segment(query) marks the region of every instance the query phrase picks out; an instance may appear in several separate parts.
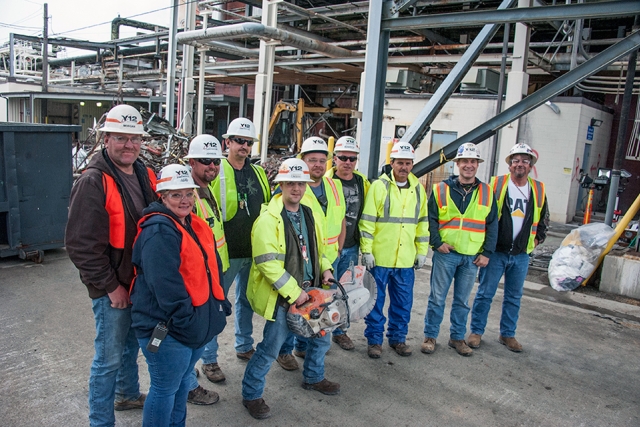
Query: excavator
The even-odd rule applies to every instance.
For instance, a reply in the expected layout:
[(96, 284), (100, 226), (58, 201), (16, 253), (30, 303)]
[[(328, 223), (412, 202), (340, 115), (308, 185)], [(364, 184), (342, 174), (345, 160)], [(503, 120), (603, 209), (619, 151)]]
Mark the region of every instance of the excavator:
[(269, 150), (280, 153), (295, 154), (299, 152), (304, 139), (311, 136), (317, 124), (323, 122), (335, 135), (319, 135), (325, 138), (331, 136), (338, 137), (345, 135), (335, 130), (331, 123), (331, 119), (342, 116), (346, 123), (355, 111), (347, 108), (342, 108), (332, 105), (328, 107), (320, 106), (306, 106), (304, 99), (300, 98), (296, 101), (281, 100), (277, 102), (269, 122)]

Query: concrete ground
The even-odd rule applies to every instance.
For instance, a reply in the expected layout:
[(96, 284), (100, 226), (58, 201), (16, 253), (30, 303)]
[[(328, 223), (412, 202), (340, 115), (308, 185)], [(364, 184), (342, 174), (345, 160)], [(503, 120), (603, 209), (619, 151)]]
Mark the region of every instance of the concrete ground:
[[(415, 297), (408, 339), (415, 353), (405, 358), (398, 356), (385, 344), (382, 359), (374, 360), (367, 357), (362, 323), (353, 325), (349, 332), (356, 345), (355, 351), (347, 352), (333, 346), (326, 358), (326, 378), (340, 382), (342, 389), (340, 396), (326, 396), (301, 389), (301, 371), (285, 372), (275, 363), (268, 376), (265, 398), (272, 410), (272, 418), (262, 421), (253, 420), (241, 404), (241, 381), (245, 364), (234, 355), (232, 320), (221, 336), (220, 364), (227, 377), (226, 385), (215, 385), (200, 377), (200, 384), (221, 393), (220, 403), (208, 407), (188, 406), (188, 426), (425, 426), (436, 425), (477, 426), (640, 426), (640, 376), (638, 360), (640, 341), (640, 307), (575, 293), (559, 294), (547, 286), (527, 282), (517, 336), (526, 349), (520, 354), (512, 353), (497, 342), (501, 292), (496, 297), (482, 346), (471, 358), (463, 358), (447, 347), (449, 299), (436, 353), (427, 356), (419, 352), (429, 289), (429, 269), (422, 269), (416, 276)], [(0, 317), (2, 324), (0, 345), (0, 426), (87, 426), (87, 382), (93, 351), (94, 327), (90, 301), (76, 271), (63, 250), (47, 251), (44, 263), (39, 265), (12, 258), (0, 260)], [(138, 426), (141, 421), (141, 410), (116, 413), (118, 426)], [(142, 391), (149, 387), (144, 357), (139, 356)], [(256, 316), (254, 335), (259, 341), (263, 322)]]

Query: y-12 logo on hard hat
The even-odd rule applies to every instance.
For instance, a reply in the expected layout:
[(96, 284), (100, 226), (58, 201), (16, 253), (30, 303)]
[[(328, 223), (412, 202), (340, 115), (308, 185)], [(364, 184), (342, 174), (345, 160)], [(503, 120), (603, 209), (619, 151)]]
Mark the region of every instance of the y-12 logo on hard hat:
[(245, 129), (250, 129), (250, 124), (246, 123), (241, 123), (240, 126), (240, 128)]
[(136, 122), (137, 124), (138, 117), (134, 115), (122, 115), (122, 121), (125, 122)]
[(217, 148), (218, 146), (219, 145), (215, 142), (206, 142), (204, 143), (203, 144), (204, 148)]
[(302, 172), (303, 170), (302, 166), (298, 165), (292, 165), (291, 167), (290, 165), (290, 170), (296, 172)]
[(185, 170), (177, 170), (176, 172), (176, 176), (179, 178), (186, 176), (188, 176), (188, 174), (189, 172)]

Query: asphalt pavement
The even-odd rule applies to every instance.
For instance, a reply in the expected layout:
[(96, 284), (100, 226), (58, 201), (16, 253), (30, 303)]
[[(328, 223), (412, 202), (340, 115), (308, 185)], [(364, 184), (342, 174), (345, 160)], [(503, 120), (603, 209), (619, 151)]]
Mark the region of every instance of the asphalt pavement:
[[(527, 282), (516, 338), (525, 346), (521, 354), (512, 353), (498, 342), (501, 289), (495, 298), (482, 346), (466, 359), (447, 347), (450, 296), (435, 353), (427, 356), (419, 351), (429, 290), (429, 268), (417, 271), (411, 322), (407, 342), (414, 350), (412, 357), (399, 357), (385, 343), (381, 360), (367, 358), (363, 323), (353, 324), (349, 332), (357, 347), (352, 351), (343, 351), (334, 344), (326, 358), (326, 377), (341, 384), (340, 396), (329, 396), (301, 389), (302, 371), (286, 372), (275, 363), (268, 376), (264, 398), (271, 408), (272, 418), (260, 422), (250, 417), (241, 403), (241, 381), (246, 363), (237, 359), (233, 347), (233, 318), (220, 337), (220, 366), (228, 378), (224, 385), (211, 384), (201, 375), (200, 384), (221, 394), (220, 402), (211, 406), (188, 406), (188, 426), (517, 426), (640, 426), (640, 379), (638, 352), (640, 345), (640, 307), (577, 293), (559, 293), (544, 285)], [(93, 354), (94, 322), (87, 292), (64, 250), (47, 251), (42, 265), (11, 258), (0, 259), (0, 317), (2, 324), (0, 344), (0, 426), (88, 426), (87, 394), (89, 370)], [(138, 426), (141, 422), (141, 410), (117, 412), (117, 426)], [(139, 354), (141, 389), (148, 390), (148, 376), (143, 355)], [(255, 316), (253, 337), (260, 341), (263, 321)]]

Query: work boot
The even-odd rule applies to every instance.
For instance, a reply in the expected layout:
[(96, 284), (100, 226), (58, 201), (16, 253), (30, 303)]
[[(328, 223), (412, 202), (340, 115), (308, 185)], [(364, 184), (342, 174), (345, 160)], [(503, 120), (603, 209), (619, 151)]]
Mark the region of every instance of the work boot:
[(144, 403), (146, 398), (146, 394), (141, 393), (139, 398), (132, 400), (126, 400), (118, 401), (114, 402), (114, 411), (122, 411), (136, 409), (143, 409)]
[(299, 366), (295, 358), (292, 354), (280, 354), (277, 358), (276, 360), (279, 365), (285, 370), (289, 371), (298, 370)]
[(294, 356), (304, 359), (306, 355), (306, 351), (294, 350), (293, 353)]
[(253, 418), (258, 419), (265, 419), (271, 417), (269, 406), (265, 402), (263, 398), (252, 400), (243, 400), (243, 405), (247, 408), (249, 413)]
[(307, 390), (314, 390), (318, 391), (323, 394), (328, 395), (336, 395), (340, 393), (340, 384), (333, 382), (331, 382), (325, 378), (321, 381), (317, 383), (311, 384), (302, 382), (302, 387)]
[(436, 343), (436, 339), (434, 338), (425, 338), (424, 341), (421, 346), (421, 352), (427, 354), (431, 354), (435, 351)]
[(242, 353), (236, 353), (237, 358), (242, 360), (249, 361), (255, 352), (255, 349), (251, 348), (249, 351)]
[(473, 350), (466, 344), (464, 340), (453, 340), (449, 339), (448, 346), (455, 349), (457, 352), (459, 354), (466, 357), (472, 356), (473, 352)]
[(208, 364), (204, 364), (201, 366), (202, 372), (207, 378), (210, 381), (214, 383), (225, 382), (226, 378), (219, 366), (218, 363), (210, 363)]
[(219, 400), (219, 395), (215, 391), (211, 391), (204, 388), (198, 384), (198, 387), (190, 391), (189, 390), (187, 402), (192, 404), (199, 405), (211, 405), (217, 403)]
[(523, 348), (521, 344), (514, 338), (516, 337), (507, 337), (499, 336), (499, 342), (507, 347), (510, 351), (515, 352), (522, 352)]
[(480, 347), (481, 339), (482, 335), (478, 334), (471, 333), (468, 338), (467, 340), (467, 344), (470, 348), (475, 349), (479, 348)]
[(354, 345), (351, 339), (347, 336), (346, 332), (345, 334), (335, 335), (333, 335), (332, 340), (334, 342), (338, 344), (341, 349), (345, 350), (353, 350), (355, 346)]
[(368, 348), (367, 352), (369, 357), (372, 358), (377, 359), (381, 357), (382, 350), (382, 346), (377, 344), (375, 345), (369, 345)]
[(389, 344), (390, 347), (395, 350), (397, 354), (404, 357), (409, 356), (413, 353), (410, 347), (404, 342), (400, 342), (400, 343)]

